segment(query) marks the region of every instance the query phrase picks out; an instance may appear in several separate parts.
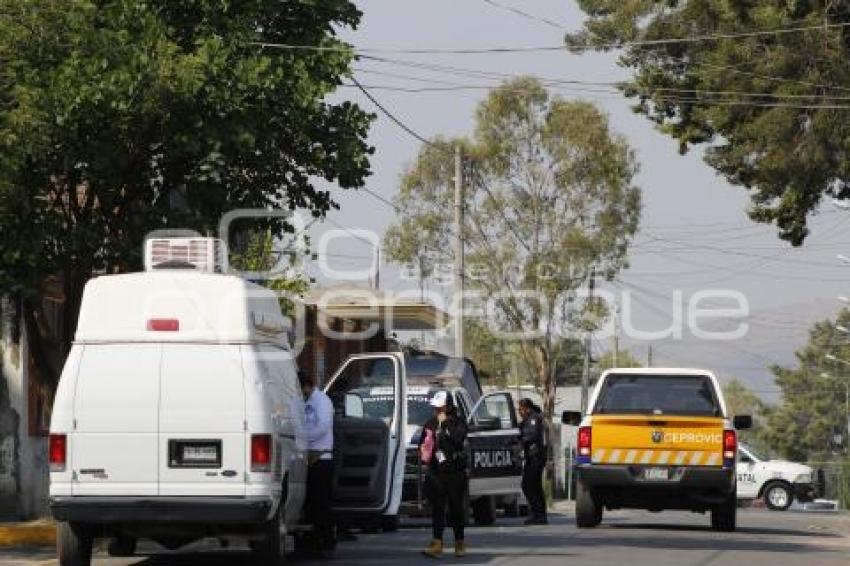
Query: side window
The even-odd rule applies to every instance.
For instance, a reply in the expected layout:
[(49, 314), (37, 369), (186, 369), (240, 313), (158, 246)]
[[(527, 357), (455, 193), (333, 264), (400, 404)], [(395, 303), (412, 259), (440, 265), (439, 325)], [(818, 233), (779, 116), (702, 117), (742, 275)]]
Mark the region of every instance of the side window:
[(461, 393), (455, 391), (454, 397), (456, 401), (455, 404), (458, 412), (458, 416), (463, 422), (467, 422), (468, 419), (469, 409), (467, 406), (465, 399)]
[(498, 393), (486, 396), (479, 403), (472, 416), (472, 424), (477, 427), (493, 430), (509, 430), (517, 427), (511, 396), (505, 393)]
[(392, 425), (396, 413), (395, 400), (395, 380), (396, 372), (395, 363), (392, 358), (365, 358), (350, 360), (328, 389), (327, 393), (334, 404), (337, 414), (352, 418), (377, 419), (383, 420), (388, 426)]
[(752, 459), (750, 457), (746, 452), (739, 450), (738, 453), (738, 461), (742, 463), (748, 463), (746, 464), (752, 463)]

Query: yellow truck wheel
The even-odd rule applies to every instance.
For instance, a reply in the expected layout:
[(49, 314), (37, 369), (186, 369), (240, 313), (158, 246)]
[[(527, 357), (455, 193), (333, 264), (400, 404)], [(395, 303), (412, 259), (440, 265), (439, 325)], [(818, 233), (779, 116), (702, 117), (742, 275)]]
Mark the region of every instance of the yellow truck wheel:
[(725, 532), (733, 532), (736, 528), (737, 500), (736, 494), (732, 493), (730, 497), (724, 502), (715, 507), (711, 512), (711, 523), (713, 528), (718, 531)]
[(594, 495), (591, 490), (582, 480), (577, 481), (575, 513), (576, 513), (576, 524), (578, 528), (592, 528), (597, 526), (601, 523), (603, 512), (602, 506)]

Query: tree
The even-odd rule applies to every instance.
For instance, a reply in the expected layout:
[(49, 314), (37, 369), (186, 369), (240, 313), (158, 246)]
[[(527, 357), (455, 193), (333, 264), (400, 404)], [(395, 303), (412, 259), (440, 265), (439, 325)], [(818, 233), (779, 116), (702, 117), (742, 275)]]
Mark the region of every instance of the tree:
[(611, 351), (604, 352), (598, 359), (596, 363), (596, 367), (599, 373), (611, 368), (639, 368), (643, 367), (642, 363), (638, 358), (634, 356), (630, 350), (625, 350), (621, 349), (617, 354), (616, 364), (614, 361), (614, 353)]
[[(537, 79), (522, 76), (493, 90), (477, 109), (475, 135), (470, 139), (436, 139), (423, 146), (415, 163), (405, 172), (395, 203), (401, 214), (386, 240), (389, 258), (407, 264), (426, 254), (434, 262), (451, 260), (450, 240), (454, 235), (450, 213), (454, 192), (453, 150), (460, 145), (466, 158), (466, 224), (463, 228), (467, 249), (466, 287), (471, 291), (466, 303), (483, 316), (494, 334), (511, 333), (523, 365), (542, 390), (546, 415), (553, 415), (558, 367), (555, 354), (570, 330), (579, 326), (588, 310), (600, 311), (597, 303), (590, 304), (575, 293), (594, 275), (611, 277), (626, 264), (626, 251), (640, 219), (640, 191), (631, 183), (637, 170), (634, 154), (622, 137), (612, 134), (606, 116), (593, 105), (552, 97)], [(396, 245), (396, 241), (409, 242), (409, 246)]]
[[(144, 234), (157, 228), (187, 228), (213, 234), (223, 213), (235, 208), (304, 209), (319, 217), (335, 205), (329, 191), (316, 187), (318, 177), (347, 189), (361, 186), (369, 172), (367, 132), (372, 117), (350, 103), (330, 104), (324, 101), (350, 71), (352, 53), (347, 50), (291, 50), (259, 47), (271, 43), (340, 47), (335, 30), (358, 24), (361, 14), (348, 0), (222, 2), (211, 0), (0, 0), (0, 291), (20, 298), (32, 351), (43, 376), (54, 383), (59, 369), (45, 354), (41, 339), (45, 318), (39, 314), (48, 280), (61, 281), (65, 324), (59, 329), (61, 348), (67, 349), (73, 337), (83, 284), (94, 273), (110, 273), (139, 267)], [(286, 222), (274, 221), (267, 226), (277, 233), (291, 228)]]
[(730, 415), (749, 415), (753, 417), (753, 427), (749, 430), (739, 432), (740, 440), (750, 446), (759, 453), (770, 450), (765, 438), (765, 421), (770, 412), (769, 407), (739, 379), (733, 378), (722, 385), (723, 395), (727, 406), (727, 410)]
[(776, 366), (772, 368), (777, 384), (782, 389), (782, 402), (768, 417), (764, 438), (769, 446), (787, 458), (800, 461), (829, 458), (836, 449), (833, 440), (836, 433), (843, 434), (846, 448), (847, 418), (845, 406), (847, 385), (850, 375), (845, 367), (827, 358), (828, 353), (840, 359), (850, 359), (850, 343), (835, 327), (850, 325), (850, 311), (843, 310), (838, 314), (836, 322), (826, 321), (815, 324), (810, 333), (808, 344), (797, 353), (798, 368), (785, 368)]
[[(850, 125), (847, 119), (847, 87), (850, 76), (850, 29), (830, 25), (850, 22), (850, 3), (832, 0), (777, 2), (773, 0), (730, 2), (723, 0), (628, 0), (620, 2), (605, 0), (579, 0), (579, 4), (589, 17), (582, 32), (568, 36), (568, 44), (575, 50), (595, 49), (606, 50), (625, 45), (620, 64), (635, 70), (634, 78), (622, 86), (625, 94), (638, 100), (635, 109), (657, 124), (660, 130), (678, 141), (681, 153), (696, 145), (706, 145), (705, 160), (731, 183), (745, 187), (753, 200), (749, 215), (756, 221), (777, 224), (780, 237), (800, 246), (807, 234), (807, 215), (815, 211), (824, 194), (843, 199), (850, 198)], [(786, 28), (809, 28), (788, 33), (749, 33)], [(663, 41), (664, 39), (715, 36), (710, 39), (686, 41)]]
[(282, 312), (289, 316), (297, 315), (293, 298), (302, 298), (310, 288), (310, 281), (301, 273), (292, 269), (294, 262), (291, 257), (288, 262), (284, 257), (284, 252), (270, 230), (243, 234), (244, 244), (237, 250), (233, 250), (231, 266), (240, 271), (267, 274), (263, 278), (255, 282), (268, 288), (278, 293)]

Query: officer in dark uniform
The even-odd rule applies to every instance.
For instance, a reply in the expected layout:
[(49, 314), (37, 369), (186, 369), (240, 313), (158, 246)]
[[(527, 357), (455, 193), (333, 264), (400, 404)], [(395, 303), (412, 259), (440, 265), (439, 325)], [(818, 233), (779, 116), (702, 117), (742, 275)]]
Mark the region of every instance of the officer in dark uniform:
[(430, 402), (434, 410), (434, 416), (425, 424), (420, 442), (420, 451), (423, 461), (427, 463), (427, 496), (432, 509), (432, 522), (433, 538), (431, 544), (423, 553), (431, 558), (439, 558), (443, 552), (443, 534), (448, 513), (449, 523), (454, 532), (455, 556), (462, 557), (466, 554), (465, 535), (465, 507), (467, 503), (466, 495), (468, 490), (466, 441), (467, 443), (467, 426), (458, 414), (447, 391), (438, 391)]
[(524, 464), (522, 482), (522, 488), (531, 512), (526, 525), (543, 525), (548, 524), (546, 505), (543, 487), (543, 475), (547, 458), (545, 442), (544, 421), (540, 409), (528, 398), (519, 401), (519, 413), (522, 420), (520, 427), (521, 435), (524, 451)]

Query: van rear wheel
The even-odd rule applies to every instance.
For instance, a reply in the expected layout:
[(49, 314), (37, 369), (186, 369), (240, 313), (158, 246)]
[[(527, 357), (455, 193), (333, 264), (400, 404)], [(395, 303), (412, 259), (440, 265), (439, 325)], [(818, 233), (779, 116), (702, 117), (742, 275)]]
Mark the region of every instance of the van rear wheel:
[(86, 526), (74, 523), (60, 522), (57, 526), (57, 547), (58, 561), (60, 566), (90, 566), (94, 539), (90, 529)]
[(589, 487), (583, 481), (579, 480), (576, 487), (576, 501), (575, 505), (576, 521), (577, 528), (593, 528), (597, 526), (602, 522), (603, 510), (602, 506)]
[(285, 537), (282, 533), (283, 526), (282, 521), (282, 503), (280, 504), (274, 517), (263, 526), (261, 539), (251, 544), (253, 550), (257, 556), (259, 564), (263, 566), (279, 566), (283, 564), (285, 559)]

